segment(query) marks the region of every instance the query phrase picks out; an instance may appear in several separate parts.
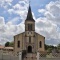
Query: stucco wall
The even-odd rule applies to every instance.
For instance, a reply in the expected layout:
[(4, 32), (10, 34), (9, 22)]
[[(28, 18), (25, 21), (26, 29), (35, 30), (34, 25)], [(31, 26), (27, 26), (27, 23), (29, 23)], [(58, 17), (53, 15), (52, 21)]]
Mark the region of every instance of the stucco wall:
[[(38, 34), (38, 51), (45, 51), (44, 45), (45, 43), (45, 38), (42, 36)], [(40, 40), (42, 43), (42, 47), (40, 48), (39, 44)]]
[[(30, 46), (32, 47), (32, 52), (42, 51), (46, 50), (44, 48), (45, 41), (45, 38), (37, 33), (33, 32), (31, 35), (31, 43), (29, 43), (29, 37), (28, 33), (26, 37), (25, 35), (25, 31), (24, 33), (19, 34), (15, 36), (14, 41), (14, 49), (15, 53), (16, 53), (23, 50), (27, 50), (29, 45)], [(17, 47), (17, 42), (20, 41), (20, 48)], [(39, 43), (41, 40), (42, 44), (42, 48), (39, 47)]]
[[(22, 42), (23, 44), (22, 35), (24, 34), (19, 34), (15, 36), (14, 39), (14, 52), (16, 53), (22, 50), (23, 49), (23, 45)], [(20, 41), (20, 48), (17, 47), (17, 42)]]

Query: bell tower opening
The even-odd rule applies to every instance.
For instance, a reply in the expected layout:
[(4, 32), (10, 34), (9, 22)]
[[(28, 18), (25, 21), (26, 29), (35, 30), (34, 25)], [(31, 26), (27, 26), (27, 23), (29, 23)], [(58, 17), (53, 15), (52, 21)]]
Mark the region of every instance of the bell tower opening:
[(32, 53), (32, 46), (28, 46), (28, 50), (27, 48), (28, 53)]
[(25, 22), (25, 31), (35, 31), (35, 20), (33, 19), (33, 15), (32, 14), (30, 4), (29, 6), (27, 16)]

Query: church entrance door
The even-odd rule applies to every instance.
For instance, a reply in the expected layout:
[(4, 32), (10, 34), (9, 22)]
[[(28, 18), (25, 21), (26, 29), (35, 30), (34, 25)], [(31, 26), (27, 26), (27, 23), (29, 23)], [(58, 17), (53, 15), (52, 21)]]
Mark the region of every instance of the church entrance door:
[(32, 53), (32, 47), (30, 46), (28, 46), (28, 53)]

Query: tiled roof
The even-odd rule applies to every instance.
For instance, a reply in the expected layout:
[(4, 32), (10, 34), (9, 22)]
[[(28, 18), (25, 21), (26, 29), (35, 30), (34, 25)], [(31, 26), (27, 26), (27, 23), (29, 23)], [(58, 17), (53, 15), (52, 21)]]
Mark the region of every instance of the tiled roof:
[(13, 49), (13, 47), (4, 47), (4, 49)]
[(0, 46), (0, 50), (2, 48), (4, 48), (4, 46)]
[(13, 47), (8, 47), (0, 46), (0, 49), (13, 49)]

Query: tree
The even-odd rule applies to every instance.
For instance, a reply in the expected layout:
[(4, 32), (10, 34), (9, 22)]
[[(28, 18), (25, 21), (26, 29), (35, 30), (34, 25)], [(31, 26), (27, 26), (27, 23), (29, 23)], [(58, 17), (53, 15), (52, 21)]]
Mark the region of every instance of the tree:
[(51, 53), (53, 49), (54, 49), (58, 48), (52, 45), (46, 45), (45, 43), (45, 50), (48, 50), (46, 51)]
[(14, 45), (14, 42), (10, 42), (9, 45), (11, 47), (15, 46)]
[(57, 47), (58, 50), (60, 50), (60, 44), (58, 44)]
[(5, 45), (7, 47), (13, 47), (14, 46), (14, 42), (6, 42)]
[(9, 42), (6, 42), (5, 45), (7, 48), (9, 46)]
[(45, 44), (45, 49), (46, 51), (49, 47), (49, 46)]
[(53, 45), (46, 45), (45, 43), (45, 48), (46, 50), (50, 48), (52, 49), (55, 48)]

